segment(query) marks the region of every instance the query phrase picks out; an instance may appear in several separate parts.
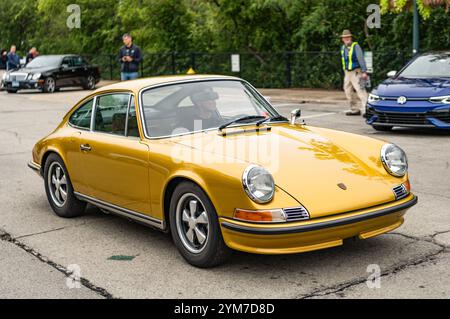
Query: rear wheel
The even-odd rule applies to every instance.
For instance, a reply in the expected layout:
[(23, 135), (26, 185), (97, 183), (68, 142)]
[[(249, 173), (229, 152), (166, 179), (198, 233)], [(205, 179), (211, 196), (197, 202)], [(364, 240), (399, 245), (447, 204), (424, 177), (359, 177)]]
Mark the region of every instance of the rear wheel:
[(96, 86), (96, 80), (94, 76), (90, 75), (85, 79), (83, 87), (86, 90), (94, 90)]
[(177, 186), (171, 199), (170, 208), (170, 223), (172, 236), (175, 244), (181, 254), (187, 262), (195, 266), (203, 268), (214, 267), (226, 261), (231, 254), (231, 250), (224, 243), (215, 209), (209, 198), (201, 188), (195, 184), (190, 182), (183, 182)]
[(45, 81), (43, 91), (46, 93), (54, 93), (56, 89), (56, 83), (54, 78), (53, 77), (49, 77), (45, 79)]
[(79, 200), (75, 197), (72, 185), (64, 163), (60, 157), (55, 154), (50, 154), (46, 161), (44, 168), (44, 177), (46, 194), (51, 207), (58, 216), (68, 218), (76, 217), (81, 215), (85, 212), (86, 203)]
[(391, 126), (386, 126), (372, 125), (373, 128), (378, 131), (390, 131), (394, 128)]

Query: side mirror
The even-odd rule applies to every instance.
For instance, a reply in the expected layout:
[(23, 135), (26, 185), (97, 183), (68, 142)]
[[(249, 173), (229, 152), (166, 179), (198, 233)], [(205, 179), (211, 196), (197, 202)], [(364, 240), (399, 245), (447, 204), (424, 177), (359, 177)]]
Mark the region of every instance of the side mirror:
[(398, 71), (393, 71), (395, 70), (391, 71), (387, 73), (387, 77), (392, 78), (396, 76), (397, 72)]
[(65, 70), (63, 69), (68, 69), (69, 67), (69, 65), (67, 64), (62, 64), (61, 67), (61, 69)]
[(292, 111), (291, 112), (291, 117), (290, 121), (291, 125), (294, 125), (298, 117), (299, 118), (301, 115), (301, 111), (300, 109), (296, 109)]

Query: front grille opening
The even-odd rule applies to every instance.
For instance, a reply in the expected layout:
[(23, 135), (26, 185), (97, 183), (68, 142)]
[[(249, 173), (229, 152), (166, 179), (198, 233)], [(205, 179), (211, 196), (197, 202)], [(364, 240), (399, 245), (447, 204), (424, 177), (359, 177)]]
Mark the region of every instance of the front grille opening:
[(395, 195), (397, 201), (398, 200), (407, 197), (409, 193), (405, 186), (403, 184), (398, 186), (397, 186), (393, 188), (393, 191)]
[(286, 215), (286, 220), (287, 222), (294, 221), (306, 220), (310, 218), (308, 211), (303, 207), (296, 207), (292, 208), (287, 208), (283, 209), (283, 210)]

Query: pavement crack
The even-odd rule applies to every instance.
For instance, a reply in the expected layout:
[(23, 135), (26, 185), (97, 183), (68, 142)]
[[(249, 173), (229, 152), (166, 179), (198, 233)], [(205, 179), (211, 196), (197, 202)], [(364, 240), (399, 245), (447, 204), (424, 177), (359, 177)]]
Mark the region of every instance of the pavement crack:
[(440, 231), (436, 232), (431, 235), (422, 237), (413, 236), (398, 232), (392, 232), (389, 234), (400, 236), (417, 241), (422, 241), (436, 245), (445, 250), (449, 248), (449, 247), (445, 245), (438, 242), (435, 238), (436, 236), (450, 232), (450, 230), (445, 230), (447, 231)]
[[(72, 274), (72, 272), (68, 270), (63, 266), (49, 259), (48, 257), (44, 256), (32, 248), (21, 242), (16, 238), (12, 237), (10, 234), (5, 231), (0, 229), (0, 240), (5, 241), (11, 243), (43, 262), (60, 272), (64, 274), (66, 277), (70, 277)], [(114, 299), (115, 297), (105, 289), (95, 285), (86, 278), (81, 277), (80, 282), (83, 286), (92, 291), (108, 299)]]
[[(340, 293), (348, 289), (361, 284), (367, 282), (367, 277), (361, 277), (344, 283), (343, 283), (321, 289), (317, 289), (307, 294), (302, 294), (296, 298), (299, 299), (308, 299), (316, 297), (323, 297), (329, 295)], [(382, 271), (380, 277), (384, 277), (388, 276), (393, 275), (408, 268), (417, 266), (421, 264), (427, 263), (435, 260), (437, 257), (439, 255), (446, 252), (446, 248), (442, 248), (436, 252), (429, 254), (417, 259), (412, 260), (408, 262), (396, 265), (393, 266), (384, 271)]]
[(16, 240), (25, 238), (37, 235), (45, 234), (48, 233), (65, 229), (67, 227), (59, 227), (61, 228), (57, 228), (44, 231), (35, 233), (28, 234), (20, 236), (19, 236), (15, 238)]

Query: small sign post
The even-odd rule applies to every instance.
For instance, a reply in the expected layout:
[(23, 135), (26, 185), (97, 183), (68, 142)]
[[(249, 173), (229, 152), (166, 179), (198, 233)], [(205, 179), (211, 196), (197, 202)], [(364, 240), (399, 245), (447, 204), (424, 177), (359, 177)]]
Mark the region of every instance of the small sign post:
[(364, 53), (364, 57), (366, 64), (367, 68), (367, 72), (369, 73), (373, 73), (373, 52), (371, 51), (365, 51)]
[(238, 54), (232, 54), (231, 57), (231, 71), (237, 73), (241, 72), (240, 71), (240, 55)]

